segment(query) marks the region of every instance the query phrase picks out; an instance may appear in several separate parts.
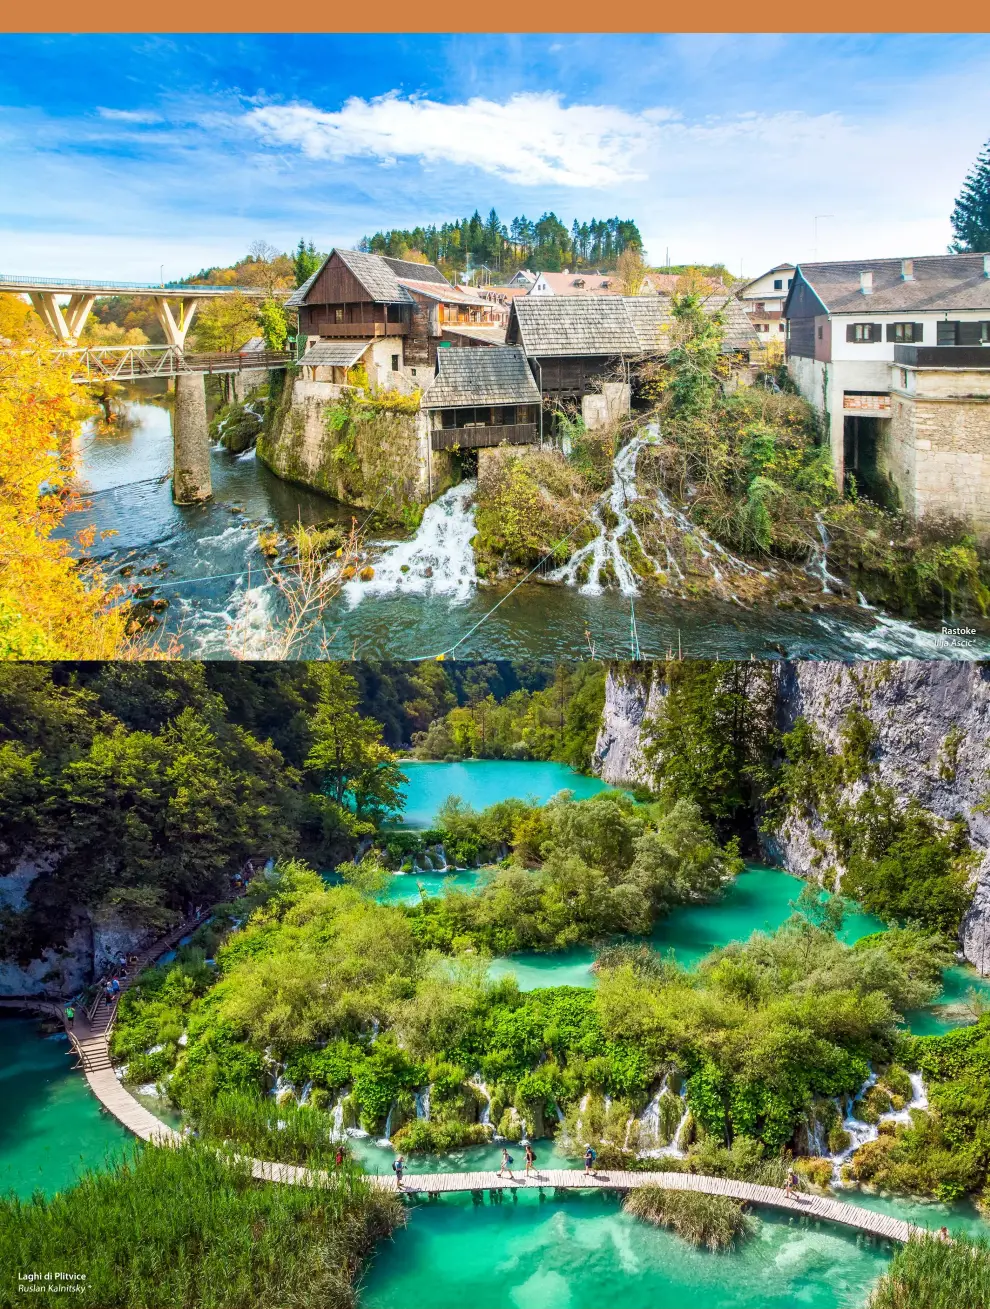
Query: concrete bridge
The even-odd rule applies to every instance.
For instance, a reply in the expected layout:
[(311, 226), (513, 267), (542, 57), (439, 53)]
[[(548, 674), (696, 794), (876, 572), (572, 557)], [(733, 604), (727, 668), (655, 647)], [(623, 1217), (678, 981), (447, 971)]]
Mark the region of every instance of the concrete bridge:
[[(173, 415), (173, 495), (177, 504), (193, 504), (209, 499), (212, 493), (205, 385), (205, 376), (285, 367), (291, 356), (260, 351), (226, 355), (185, 354), (184, 346), (197, 309), (203, 302), (240, 295), (260, 299), (266, 295), (264, 288), (180, 283), (145, 283), (124, 281), (22, 276), (0, 273), (0, 291), (26, 296), (61, 348), (55, 357), (72, 359), (74, 380), (82, 383), (155, 377), (175, 379), (175, 403)], [(76, 346), (97, 297), (128, 296), (151, 298), (165, 337), (166, 346), (85, 349)]]

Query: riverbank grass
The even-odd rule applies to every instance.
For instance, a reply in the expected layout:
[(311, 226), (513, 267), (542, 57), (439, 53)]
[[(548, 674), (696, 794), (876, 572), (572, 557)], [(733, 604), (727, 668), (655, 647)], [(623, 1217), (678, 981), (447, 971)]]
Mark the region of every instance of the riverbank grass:
[(65, 1272), (85, 1278), (85, 1304), (103, 1309), (162, 1309), (195, 1305), (199, 1309), (239, 1309), (247, 1305), (292, 1305), (296, 1309), (350, 1309), (356, 1302), (354, 1282), (373, 1245), (405, 1220), (397, 1198), (374, 1190), (350, 1167), (304, 1188), (253, 1182), (247, 1163), (226, 1159), (207, 1147), (191, 1142), (177, 1149), (134, 1148), (132, 1156), (109, 1171), (88, 1173), (77, 1185), (48, 1199), (40, 1195), (25, 1203), (13, 1197), (0, 1201), (0, 1307), (23, 1305), (23, 1275)]
[(655, 1226), (668, 1228), (693, 1245), (706, 1248), (713, 1252), (732, 1249), (738, 1241), (755, 1231), (757, 1221), (746, 1213), (743, 1205), (726, 1197), (696, 1192), (670, 1191), (658, 1186), (650, 1186), (631, 1192), (624, 1203), (624, 1211)]
[(932, 1234), (913, 1238), (896, 1252), (886, 1273), (876, 1286), (869, 1302), (869, 1309), (990, 1309), (990, 1242), (982, 1239), (977, 1242), (957, 1241), (949, 1244)]

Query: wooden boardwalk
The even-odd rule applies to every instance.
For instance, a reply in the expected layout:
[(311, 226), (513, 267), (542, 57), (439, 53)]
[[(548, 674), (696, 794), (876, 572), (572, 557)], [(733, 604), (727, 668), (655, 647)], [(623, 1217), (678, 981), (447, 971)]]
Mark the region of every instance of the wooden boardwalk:
[[(597, 1169), (587, 1175), (582, 1169), (564, 1170), (534, 1169), (527, 1179), (522, 1168), (513, 1169), (514, 1177), (500, 1177), (496, 1171), (428, 1174), (405, 1173), (401, 1188), (392, 1175), (368, 1177), (373, 1186), (412, 1197), (460, 1193), (499, 1193), (551, 1189), (591, 1189), (620, 1192), (651, 1186), (725, 1196), (747, 1204), (775, 1208), (804, 1218), (832, 1222), (877, 1237), (902, 1243), (926, 1230), (904, 1221), (825, 1196), (798, 1192), (789, 1197), (783, 1189), (704, 1175), (677, 1172), (627, 1171)], [(161, 1121), (124, 1088), (114, 1072), (108, 1051), (112, 1017), (97, 1013), (92, 1031), (70, 1033), (91, 1091), (109, 1113), (138, 1138), (156, 1145), (176, 1145), (182, 1141), (182, 1134)], [(304, 1167), (270, 1161), (250, 1159), (252, 1175), (259, 1180), (290, 1185), (311, 1185), (318, 1176)], [(32, 997), (0, 998), (0, 1005), (44, 1012), (65, 1020), (63, 1005)], [(191, 926), (187, 922), (142, 954), (130, 980), (169, 949)]]

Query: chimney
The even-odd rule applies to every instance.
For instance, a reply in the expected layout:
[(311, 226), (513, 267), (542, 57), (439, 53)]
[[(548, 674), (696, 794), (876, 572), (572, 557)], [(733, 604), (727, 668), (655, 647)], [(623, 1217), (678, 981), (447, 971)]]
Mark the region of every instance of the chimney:
[(983, 262), (984, 276), (990, 278), (990, 254), (985, 254), (983, 257)]
[(901, 261), (901, 273), (904, 281), (914, 280), (913, 259), (905, 259)]
[(862, 294), (869, 295), (873, 293), (873, 273), (869, 271), (861, 271), (860, 276), (860, 289)]

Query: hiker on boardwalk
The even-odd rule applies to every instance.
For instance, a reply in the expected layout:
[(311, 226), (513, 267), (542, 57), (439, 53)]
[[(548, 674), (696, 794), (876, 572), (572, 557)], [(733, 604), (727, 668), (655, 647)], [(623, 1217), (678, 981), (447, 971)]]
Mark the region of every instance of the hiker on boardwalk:
[(497, 1176), (501, 1178), (504, 1172), (508, 1172), (508, 1176), (510, 1180), (514, 1180), (512, 1169), (513, 1160), (507, 1149), (503, 1146), (501, 1154), (502, 1154), (501, 1164)]
[(403, 1185), (403, 1180), (404, 1158), (400, 1153), (392, 1163), (392, 1168), (395, 1174), (397, 1183), (397, 1189), (402, 1189)]
[(785, 1195), (789, 1198), (793, 1197), (794, 1190), (798, 1187), (799, 1183), (798, 1175), (792, 1166), (788, 1170), (785, 1186)]
[(593, 1171), (593, 1166), (596, 1159), (596, 1152), (589, 1143), (587, 1144), (584, 1153), (584, 1169), (585, 1175), (590, 1175)]
[(536, 1156), (531, 1143), (528, 1139), (525, 1143), (525, 1173), (528, 1178), (536, 1159)]
[(71, 1003), (65, 1006), (65, 1016), (67, 1025), (70, 1031), (74, 1028), (75, 1011), (74, 1007)]

